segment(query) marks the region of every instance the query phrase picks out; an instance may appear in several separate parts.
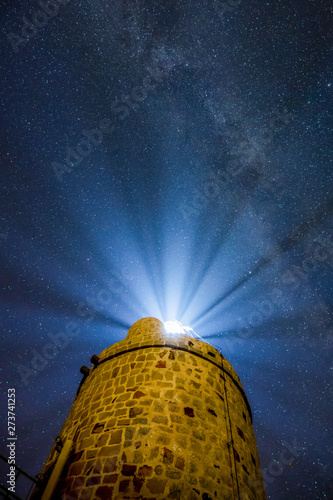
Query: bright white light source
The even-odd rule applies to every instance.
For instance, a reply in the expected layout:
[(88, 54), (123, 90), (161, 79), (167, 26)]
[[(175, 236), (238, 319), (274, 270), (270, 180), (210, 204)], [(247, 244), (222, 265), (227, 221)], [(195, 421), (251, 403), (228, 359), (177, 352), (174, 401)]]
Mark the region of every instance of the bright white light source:
[(168, 321), (164, 323), (164, 326), (167, 333), (176, 334), (186, 334), (191, 336), (195, 336), (192, 334), (194, 333), (192, 328), (190, 327), (184, 326), (178, 321), (174, 320), (172, 321)]
[(167, 333), (183, 334), (185, 333), (184, 330), (183, 325), (179, 322), (175, 320), (173, 321), (168, 321), (164, 323), (164, 326)]

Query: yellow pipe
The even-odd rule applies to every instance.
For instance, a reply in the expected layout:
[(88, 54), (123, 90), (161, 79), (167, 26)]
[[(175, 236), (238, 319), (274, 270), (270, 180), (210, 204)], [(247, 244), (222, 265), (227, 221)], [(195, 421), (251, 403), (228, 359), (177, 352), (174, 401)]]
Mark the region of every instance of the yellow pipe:
[(53, 494), (58, 481), (72, 447), (74, 441), (67, 439), (62, 449), (45, 489), (41, 500), (51, 500)]

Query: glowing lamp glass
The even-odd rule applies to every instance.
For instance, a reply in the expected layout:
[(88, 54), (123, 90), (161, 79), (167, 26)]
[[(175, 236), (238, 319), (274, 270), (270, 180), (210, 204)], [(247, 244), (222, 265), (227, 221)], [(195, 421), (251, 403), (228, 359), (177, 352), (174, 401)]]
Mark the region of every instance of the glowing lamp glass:
[(181, 334), (185, 333), (184, 330), (183, 326), (180, 322), (173, 320), (175, 321), (166, 321), (164, 324), (165, 329), (167, 333)]
[(172, 334), (185, 334), (189, 335), (194, 336), (192, 332), (193, 332), (192, 328), (187, 326), (183, 326), (179, 321), (173, 320), (172, 321), (168, 321), (164, 322), (164, 327), (167, 333)]

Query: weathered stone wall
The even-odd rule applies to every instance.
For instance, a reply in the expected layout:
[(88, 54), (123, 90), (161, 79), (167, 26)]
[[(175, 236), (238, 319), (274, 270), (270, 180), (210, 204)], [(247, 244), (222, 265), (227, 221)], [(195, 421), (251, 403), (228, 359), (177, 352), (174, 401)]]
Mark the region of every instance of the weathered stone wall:
[[(187, 335), (167, 335), (161, 322), (153, 318), (146, 318), (134, 324), (124, 341), (119, 342), (101, 353), (98, 366), (93, 366), (82, 385), (60, 434), (63, 443), (67, 438), (74, 439), (74, 445), (53, 498), (76, 499), (189, 499), (266, 499), (256, 443), (252, 427), (250, 408), (238, 377), (231, 366), (216, 349)], [(54, 450), (45, 465), (44, 472), (51, 466), (58, 454)]]

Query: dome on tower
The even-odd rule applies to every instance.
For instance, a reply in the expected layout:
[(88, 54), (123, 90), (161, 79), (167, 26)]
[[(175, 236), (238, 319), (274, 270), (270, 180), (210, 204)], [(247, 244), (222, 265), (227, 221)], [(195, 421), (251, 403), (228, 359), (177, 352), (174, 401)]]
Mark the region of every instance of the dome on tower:
[(149, 335), (159, 335), (157, 336), (164, 335), (166, 332), (163, 323), (159, 320), (153, 317), (147, 317), (139, 320), (134, 323), (127, 333), (126, 340), (134, 340), (135, 337), (137, 341), (144, 336)]

